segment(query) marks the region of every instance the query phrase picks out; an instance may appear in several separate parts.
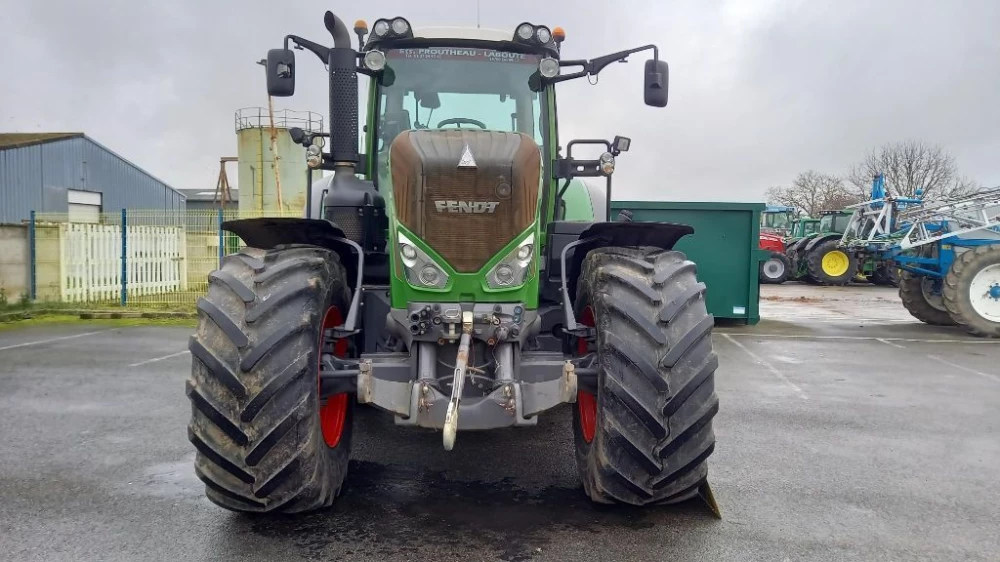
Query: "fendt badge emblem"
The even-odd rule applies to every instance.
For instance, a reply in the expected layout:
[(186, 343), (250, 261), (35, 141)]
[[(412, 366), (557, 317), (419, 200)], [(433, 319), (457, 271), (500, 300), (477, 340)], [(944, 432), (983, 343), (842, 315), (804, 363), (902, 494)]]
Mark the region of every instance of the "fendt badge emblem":
[[(496, 201), (469, 201), (447, 200), (434, 200), (435, 207), (438, 212), (474, 214), (493, 214), (500, 203)], [(475, 159), (468, 144), (465, 144), (461, 157), (458, 164), (458, 168), (476, 168), (477, 166)]]
[(439, 212), (476, 214), (493, 214), (500, 203), (496, 201), (465, 201), (443, 200), (434, 200), (436, 210)]
[(477, 165), (469, 146), (467, 143), (464, 147), (460, 160), (457, 167), (460, 168), (476, 168)]

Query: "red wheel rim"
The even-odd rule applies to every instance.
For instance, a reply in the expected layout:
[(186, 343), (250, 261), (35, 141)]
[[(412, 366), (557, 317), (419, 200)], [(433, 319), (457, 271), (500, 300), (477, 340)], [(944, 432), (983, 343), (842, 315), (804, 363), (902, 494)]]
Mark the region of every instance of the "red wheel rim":
[[(339, 393), (328, 398), (320, 406), (320, 425), (324, 440), (329, 447), (336, 447), (340, 442), (345, 424), (348, 402), (348, 393)], [(331, 306), (327, 311), (324, 316), (318, 344), (319, 352), (319, 363), (322, 359), (323, 338), (326, 330), (333, 328), (342, 324), (342, 316), (337, 306)], [(347, 340), (341, 339), (335, 344), (334, 355), (338, 357), (346, 357), (348, 350)], [(318, 368), (317, 373), (322, 371)]]
[[(579, 390), (577, 400), (582, 435), (587, 444), (593, 441), (596, 431), (597, 403), (596, 397), (591, 393), (583, 390)], [(581, 324), (591, 327), (595, 325), (593, 312), (591, 307), (587, 305), (582, 314), (580, 320)], [(588, 343), (586, 339), (582, 338), (578, 338), (577, 343), (577, 350), (578, 356), (586, 355), (588, 351)]]

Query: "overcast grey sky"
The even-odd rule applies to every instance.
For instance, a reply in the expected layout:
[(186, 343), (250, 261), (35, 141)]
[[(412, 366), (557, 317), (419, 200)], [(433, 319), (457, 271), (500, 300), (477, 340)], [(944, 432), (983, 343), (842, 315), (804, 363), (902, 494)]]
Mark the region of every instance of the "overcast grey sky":
[[(673, 0), (647, 1), (481, 0), (481, 26), (507, 30), (526, 20), (566, 28), (565, 58), (591, 57), (655, 41), (671, 67), (671, 103), (663, 109), (645, 107), (641, 101), (642, 54), (628, 64), (608, 67), (595, 87), (582, 80), (559, 85), (562, 143), (574, 137), (632, 136), (633, 150), (620, 158), (616, 176), (616, 198), (755, 201), (771, 185), (787, 183), (806, 168), (840, 174), (875, 144), (915, 138), (943, 145), (956, 157), (962, 173), (986, 185), (1000, 185), (1000, 0), (879, 1)], [(214, 188), (220, 155), (236, 155), (233, 112), (240, 107), (266, 105), (263, 71), (256, 63), (289, 32), (330, 43), (321, 18), (327, 8), (348, 21), (406, 15), (414, 25), (476, 25), (476, 0), (450, 0), (358, 2), (173, 0), (164, 2), (0, 0), (0, 49), (6, 67), (0, 91), (0, 131), (83, 131), (177, 188)], [(302, 56), (295, 98), (277, 100), (280, 107), (327, 113), (326, 78), (319, 62)]]

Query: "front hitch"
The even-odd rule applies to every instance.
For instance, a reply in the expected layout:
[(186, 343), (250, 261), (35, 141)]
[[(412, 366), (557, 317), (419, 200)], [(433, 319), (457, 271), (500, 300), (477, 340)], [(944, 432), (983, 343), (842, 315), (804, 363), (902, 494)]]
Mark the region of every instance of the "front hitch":
[(457, 354), (452, 384), (452, 390), (445, 417), (443, 428), (443, 446), (446, 451), (452, 451), (457, 434), (459, 415), (459, 409), (467, 368), (467, 364), (473, 327), (473, 311), (463, 311), (462, 316), (463, 329)]

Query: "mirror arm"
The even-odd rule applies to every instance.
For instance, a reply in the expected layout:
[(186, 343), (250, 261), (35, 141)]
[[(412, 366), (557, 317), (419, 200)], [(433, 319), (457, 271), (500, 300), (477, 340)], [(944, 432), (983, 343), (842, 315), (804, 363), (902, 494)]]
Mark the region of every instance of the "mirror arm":
[(586, 70), (582, 70), (584, 71), (580, 71), (568, 74), (561, 74), (553, 78), (543, 79), (545, 83), (556, 83), (574, 79), (586, 76), (590, 73)]
[(630, 55), (646, 50), (652, 49), (654, 52), (654, 60), (658, 60), (658, 48), (654, 45), (650, 44), (645, 46), (635, 48), (599, 57), (590, 61), (588, 71), (591, 75), (596, 75), (607, 66), (613, 62), (624, 61)]
[(306, 49), (315, 54), (324, 64), (328, 64), (329, 60), (329, 55), (330, 49), (319, 44), (294, 35), (287, 35), (284, 40), (284, 48), (289, 49), (289, 42), (294, 42), (297, 49)]
[(564, 74), (548, 79), (544, 80), (548, 83), (557, 83), (589, 75), (597, 75), (607, 66), (615, 62), (625, 62), (628, 56), (643, 51), (652, 49), (653, 53), (653, 61), (658, 60), (658, 47), (653, 44), (643, 46), (618, 52), (603, 56), (590, 60), (570, 60), (560, 61), (560, 66), (581, 66), (584, 70), (568, 74)]

